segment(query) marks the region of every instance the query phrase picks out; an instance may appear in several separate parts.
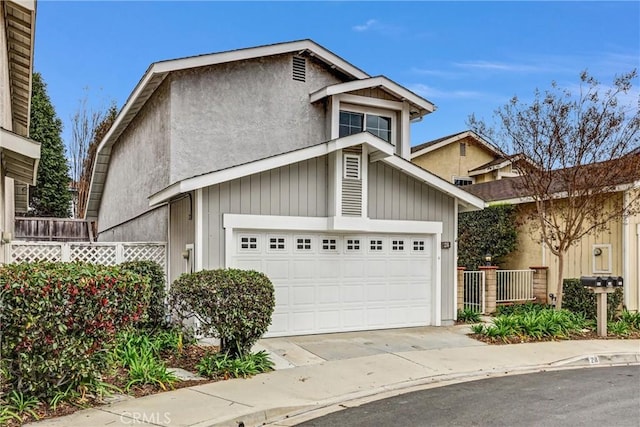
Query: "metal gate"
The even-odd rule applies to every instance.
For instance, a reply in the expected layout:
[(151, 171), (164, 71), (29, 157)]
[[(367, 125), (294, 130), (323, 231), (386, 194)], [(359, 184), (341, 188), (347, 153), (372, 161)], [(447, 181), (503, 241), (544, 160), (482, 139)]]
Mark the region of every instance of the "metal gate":
[(469, 309), (479, 313), (485, 313), (485, 288), (486, 284), (484, 271), (464, 271), (464, 288), (463, 307), (465, 310)]

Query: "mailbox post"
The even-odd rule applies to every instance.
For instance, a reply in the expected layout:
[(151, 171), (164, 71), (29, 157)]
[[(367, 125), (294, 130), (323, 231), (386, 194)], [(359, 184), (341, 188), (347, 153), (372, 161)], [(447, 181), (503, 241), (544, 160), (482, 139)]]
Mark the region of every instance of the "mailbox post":
[(616, 287), (623, 286), (623, 281), (622, 277), (593, 277), (583, 276), (581, 279), (581, 284), (590, 289), (596, 295), (597, 305), (597, 332), (598, 336), (607, 337), (607, 321), (608, 317), (607, 310), (607, 294), (614, 293)]

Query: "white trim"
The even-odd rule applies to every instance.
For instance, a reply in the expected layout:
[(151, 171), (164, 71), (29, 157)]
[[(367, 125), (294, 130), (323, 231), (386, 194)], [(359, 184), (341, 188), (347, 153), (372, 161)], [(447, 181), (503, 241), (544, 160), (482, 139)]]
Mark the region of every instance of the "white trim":
[(365, 107), (375, 108), (387, 110), (397, 111), (401, 111), (403, 106), (403, 102), (394, 101), (383, 99), (350, 94), (340, 94), (332, 96), (334, 98), (338, 98), (342, 103), (346, 103), (360, 106)]
[(506, 156), (502, 151), (495, 147), (476, 133), (472, 131), (467, 131), (462, 133), (452, 136), (437, 143), (423, 148), (411, 154), (411, 159), (415, 158), (428, 153), (465, 138), (470, 137), (474, 139), (487, 149), (493, 153), (502, 156)]
[(40, 159), (41, 155), (40, 150), (41, 144), (31, 139), (19, 135), (0, 127), (0, 148), (15, 152), (15, 153), (35, 160)]
[(227, 214), (223, 215), (223, 228), (228, 229), (247, 229), (266, 230), (335, 232), (379, 233), (416, 234), (441, 234), (443, 226), (441, 222), (429, 221), (372, 220), (355, 217), (306, 217), (261, 215)]
[(400, 137), (398, 145), (401, 149), (396, 152), (403, 158), (409, 160), (411, 159), (410, 123), (410, 107), (407, 101), (403, 102), (403, 106), (400, 117), (401, 127), (399, 130), (400, 132)]
[(362, 145), (362, 156), (360, 173), (362, 193), (361, 194), (361, 218), (368, 218), (368, 197), (369, 181), (368, 179), (369, 149), (367, 145)]
[(364, 132), (332, 140), (325, 143), (244, 164), (182, 180), (171, 185), (149, 197), (149, 205), (154, 206), (166, 201), (180, 194), (257, 173), (313, 158), (322, 156), (341, 149), (367, 143), (373, 148), (385, 153), (389, 156), (393, 156), (393, 147), (385, 141), (369, 133)]
[(454, 267), (453, 276), (453, 290), (454, 288), (453, 305), (454, 321), (457, 321), (457, 314), (458, 308), (457, 304), (458, 296), (458, 275), (457, 271), (458, 265), (458, 224), (458, 201), (456, 198), (454, 201), (454, 237), (452, 247), (454, 257), (453, 269)]
[(433, 249), (432, 254), (434, 254), (433, 259), (434, 264), (432, 268), (435, 273), (435, 283), (433, 287), (432, 310), (432, 325), (437, 326), (441, 326), (442, 314), (442, 266), (441, 241), (442, 235), (441, 232), (435, 234), (435, 238), (433, 240)]
[(334, 203), (336, 208), (335, 215), (342, 215), (342, 207), (343, 187), (342, 182), (343, 158), (343, 154), (342, 150), (338, 150), (336, 154), (335, 159), (335, 199)]
[[(513, 159), (505, 159), (504, 161), (498, 164), (494, 165), (478, 170), (473, 171), (469, 171), (469, 176), (473, 176), (480, 175), (494, 171), (494, 170), (498, 170), (510, 164), (513, 164)], [(514, 176), (518, 176), (520, 174), (514, 174)], [(502, 175), (505, 176), (509, 176), (507, 175)]]
[(203, 231), (204, 230), (203, 223), (204, 219), (203, 196), (203, 190), (198, 188), (195, 192), (195, 225), (194, 248), (194, 267), (195, 271), (199, 271), (203, 269), (203, 241), (205, 238)]
[[(607, 274), (612, 274), (612, 244), (592, 244), (592, 274), (600, 274), (602, 273)], [(607, 269), (601, 270), (596, 269), (596, 263), (597, 257), (605, 256), (602, 249), (607, 249)], [(596, 250), (600, 250), (601, 254), (596, 256)]]
[(376, 76), (378, 77), (364, 78), (344, 83), (330, 85), (310, 94), (310, 103), (316, 102), (329, 96), (355, 91), (368, 88), (381, 87), (385, 89), (403, 100), (407, 100), (425, 111), (424, 113), (420, 112), (421, 117), (436, 110), (434, 104), (410, 91), (387, 78), (383, 76)]
[(224, 249), (224, 268), (231, 268), (235, 266), (231, 264), (234, 258), (233, 253), (234, 255), (236, 249), (235, 245), (234, 236), (234, 228), (232, 227), (225, 228), (224, 231), (225, 244)]
[(485, 207), (485, 202), (478, 197), (473, 195), (425, 170), (403, 158), (396, 156), (382, 159), (384, 162), (396, 167), (417, 179), (447, 194), (460, 200), (468, 207), (482, 209)]

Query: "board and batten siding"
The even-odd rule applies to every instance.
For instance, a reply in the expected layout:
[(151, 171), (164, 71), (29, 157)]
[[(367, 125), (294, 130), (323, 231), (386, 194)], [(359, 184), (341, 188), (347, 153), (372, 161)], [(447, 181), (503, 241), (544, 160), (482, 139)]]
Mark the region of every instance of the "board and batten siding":
[(186, 272), (187, 261), (182, 256), (182, 252), (185, 251), (187, 244), (194, 244), (195, 238), (195, 219), (194, 210), (195, 206), (193, 192), (190, 197), (185, 194), (184, 197), (171, 202), (169, 208), (170, 213), (169, 240), (169, 277), (170, 283), (177, 279), (181, 274)]
[(225, 254), (224, 249), (225, 242), (223, 224), (223, 213), (239, 214), (324, 217), (328, 216), (327, 201), (327, 155), (316, 158), (300, 162), (208, 187), (203, 190), (203, 208), (205, 217), (203, 223), (203, 269), (211, 269), (224, 267)]
[(442, 222), (443, 226), (442, 241), (451, 242), (451, 249), (442, 249), (442, 262), (441, 266), (442, 278), (442, 321), (450, 321), (454, 320), (454, 292), (455, 254), (453, 242), (455, 241), (455, 199), (425, 184), (382, 162), (369, 163), (368, 186), (368, 214), (371, 219), (431, 221)]

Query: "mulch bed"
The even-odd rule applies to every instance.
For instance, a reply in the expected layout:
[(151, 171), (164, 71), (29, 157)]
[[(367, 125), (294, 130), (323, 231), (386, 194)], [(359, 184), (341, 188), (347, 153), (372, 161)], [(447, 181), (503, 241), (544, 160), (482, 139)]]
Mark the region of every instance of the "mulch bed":
[(514, 344), (540, 342), (564, 341), (571, 340), (609, 340), (632, 339), (640, 339), (640, 332), (634, 332), (626, 336), (608, 335), (610, 336), (602, 337), (598, 336), (596, 331), (585, 331), (587, 332), (570, 334), (568, 337), (562, 338), (544, 337), (539, 339), (527, 336), (514, 336), (502, 338), (500, 337), (488, 337), (484, 335), (476, 334), (468, 334), (470, 337), (482, 342), (495, 345)]
[[(83, 409), (105, 405), (104, 401), (88, 395), (73, 404), (64, 401), (56, 406), (55, 410), (47, 404), (41, 404), (33, 411), (38, 415), (37, 419), (30, 415), (25, 414), (21, 423), (13, 419), (1, 426), (13, 427), (43, 419), (65, 416)], [(132, 386), (128, 393), (124, 392), (127, 375), (126, 370), (120, 368), (102, 380), (107, 383), (115, 386), (122, 390), (122, 394), (126, 394), (135, 398), (164, 392), (223, 380), (225, 378), (218, 378), (202, 380), (180, 380), (165, 390), (156, 385)], [(219, 348), (215, 346), (188, 345), (184, 347), (181, 354), (174, 354), (170, 353), (164, 354), (162, 358), (166, 366), (173, 368), (180, 368), (193, 373), (198, 372), (195, 366), (206, 354), (218, 352)]]

